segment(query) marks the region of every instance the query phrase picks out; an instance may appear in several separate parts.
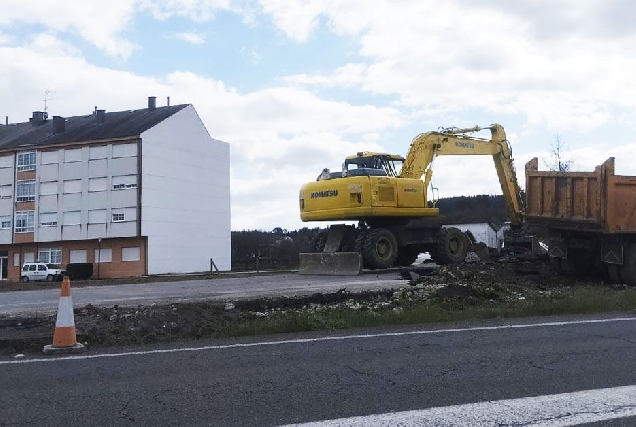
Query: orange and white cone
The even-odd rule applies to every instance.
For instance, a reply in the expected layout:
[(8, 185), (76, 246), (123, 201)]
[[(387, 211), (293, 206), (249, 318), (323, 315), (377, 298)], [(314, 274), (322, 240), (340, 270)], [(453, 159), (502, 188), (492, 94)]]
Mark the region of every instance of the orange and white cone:
[(59, 353), (78, 352), (85, 351), (85, 346), (77, 342), (70, 285), (69, 277), (65, 276), (62, 283), (61, 292), (58, 308), (56, 322), (53, 339), (53, 344), (45, 346), (43, 350), (44, 354)]

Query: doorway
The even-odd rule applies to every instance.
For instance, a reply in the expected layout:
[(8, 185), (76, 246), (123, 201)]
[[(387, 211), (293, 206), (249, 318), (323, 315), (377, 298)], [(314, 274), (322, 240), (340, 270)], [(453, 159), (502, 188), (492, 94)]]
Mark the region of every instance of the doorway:
[(6, 280), (8, 277), (8, 257), (0, 257), (0, 274), (1, 280)]

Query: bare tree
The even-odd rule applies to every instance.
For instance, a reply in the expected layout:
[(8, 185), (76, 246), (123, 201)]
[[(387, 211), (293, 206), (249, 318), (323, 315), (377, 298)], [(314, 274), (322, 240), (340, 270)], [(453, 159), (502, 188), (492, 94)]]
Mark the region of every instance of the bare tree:
[(574, 162), (572, 159), (568, 159), (564, 158), (565, 152), (567, 150), (567, 146), (561, 138), (559, 134), (555, 134), (554, 140), (550, 146), (550, 160), (545, 162), (546, 165), (551, 171), (566, 172), (570, 171)]

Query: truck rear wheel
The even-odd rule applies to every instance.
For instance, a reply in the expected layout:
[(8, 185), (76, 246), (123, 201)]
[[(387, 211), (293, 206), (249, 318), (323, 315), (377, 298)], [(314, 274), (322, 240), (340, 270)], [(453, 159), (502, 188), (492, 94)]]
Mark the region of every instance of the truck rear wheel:
[(557, 257), (549, 257), (549, 261), (552, 268), (557, 274), (562, 275), (564, 274), (561, 264), (561, 258)]
[(561, 269), (564, 275), (566, 275), (581, 278), (586, 278), (595, 274), (594, 268), (594, 258), (592, 253), (580, 248), (568, 248), (566, 259), (560, 259)]
[(631, 244), (626, 247), (625, 254), (623, 261), (623, 264), (620, 269), (620, 274), (623, 282), (630, 285), (636, 285), (636, 244)]
[(614, 284), (619, 284), (623, 283), (623, 280), (621, 276), (621, 265), (615, 264), (608, 264), (607, 267), (607, 272), (610, 279), (610, 282)]
[(454, 227), (450, 227), (448, 228), (443, 228), (439, 231), (438, 238), (438, 244), (434, 259), (439, 264), (452, 264), (464, 262), (468, 249), (468, 239), (462, 231)]
[(369, 231), (364, 241), (363, 250), (362, 252), (366, 267), (367, 263), (370, 269), (381, 269), (393, 267), (397, 256), (398, 248), (396, 239), (392, 232), (385, 228), (377, 228)]

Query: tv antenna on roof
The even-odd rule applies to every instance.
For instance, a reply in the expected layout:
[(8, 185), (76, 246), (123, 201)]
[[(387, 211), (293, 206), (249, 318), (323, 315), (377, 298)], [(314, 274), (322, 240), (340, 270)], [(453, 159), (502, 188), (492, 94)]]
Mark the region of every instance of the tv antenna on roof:
[(48, 108), (47, 102), (51, 100), (54, 100), (54, 98), (51, 98), (48, 96), (57, 92), (46, 89), (44, 93), (44, 100), (43, 98), (44, 106), (44, 112), (47, 112)]

